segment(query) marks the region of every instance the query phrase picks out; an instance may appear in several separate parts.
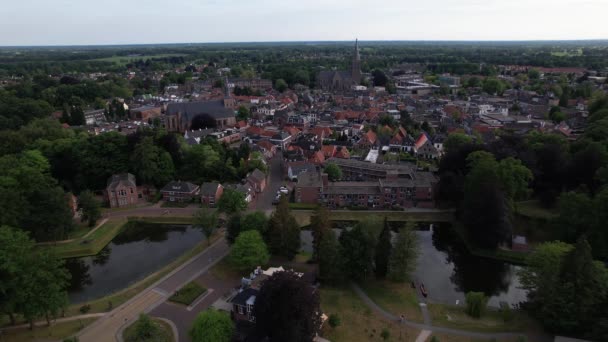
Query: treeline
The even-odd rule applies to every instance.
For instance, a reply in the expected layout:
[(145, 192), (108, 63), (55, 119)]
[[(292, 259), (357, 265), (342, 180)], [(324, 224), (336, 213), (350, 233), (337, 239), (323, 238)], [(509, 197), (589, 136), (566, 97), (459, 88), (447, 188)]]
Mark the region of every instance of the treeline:
[(494, 234), (499, 237), (485, 241), (478, 241), (481, 247), (491, 248), (506, 240), (511, 231), (511, 221), (517, 202), (531, 197), (537, 199), (547, 208), (560, 207), (560, 216), (552, 222), (552, 237), (572, 244), (581, 236), (588, 236), (596, 258), (608, 259), (608, 232), (602, 222), (601, 199), (608, 194), (608, 95), (597, 95), (590, 106), (590, 115), (585, 133), (576, 141), (570, 142), (560, 135), (532, 132), (524, 136), (505, 131), (499, 132), (495, 140), (485, 145), (463, 134), (451, 134), (445, 142), (446, 155), (442, 159), (439, 166), (440, 181), (436, 189), (436, 198), (440, 204), (457, 207), (465, 225), (470, 229), (473, 238), (482, 239)]
[(234, 151), (210, 138), (202, 141), (200, 145), (188, 146), (181, 136), (158, 129), (141, 130), (128, 136), (114, 132), (93, 136), (81, 131), (65, 129), (56, 121), (49, 119), (37, 119), (18, 130), (0, 130), (0, 168), (3, 176), (0, 183), (0, 201), (4, 210), (0, 214), (0, 224), (7, 224), (27, 230), (38, 241), (64, 238), (71, 229), (71, 217), (65, 196), (67, 191), (78, 195), (86, 190), (98, 191), (104, 189), (108, 178), (115, 173), (131, 172), (137, 177), (137, 183), (161, 187), (171, 180), (178, 179), (190, 181), (199, 184), (206, 181), (237, 182), (255, 167), (266, 172), (266, 166), (257, 154), (252, 154), (246, 144)]

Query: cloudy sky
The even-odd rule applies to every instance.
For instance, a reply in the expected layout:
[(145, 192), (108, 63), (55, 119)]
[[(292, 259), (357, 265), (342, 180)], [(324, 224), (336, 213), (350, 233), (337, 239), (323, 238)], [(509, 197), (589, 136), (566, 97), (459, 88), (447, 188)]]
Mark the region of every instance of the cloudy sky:
[(2, 0), (0, 7), (0, 45), (58, 45), (212, 42), (337, 40), (351, 40), (357, 37), (362, 40), (499, 40), (608, 39), (608, 26), (606, 22), (608, 10), (608, 0), (358, 0), (102, 0)]

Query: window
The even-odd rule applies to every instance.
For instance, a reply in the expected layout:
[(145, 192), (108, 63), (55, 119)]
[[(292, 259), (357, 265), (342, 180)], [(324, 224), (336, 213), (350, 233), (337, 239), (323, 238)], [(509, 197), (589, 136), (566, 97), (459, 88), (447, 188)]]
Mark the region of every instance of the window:
[(239, 305), (237, 305), (238, 311), (239, 314), (243, 315), (245, 314), (243, 306)]
[(134, 193), (133, 188), (130, 188), (130, 193), (133, 194)]

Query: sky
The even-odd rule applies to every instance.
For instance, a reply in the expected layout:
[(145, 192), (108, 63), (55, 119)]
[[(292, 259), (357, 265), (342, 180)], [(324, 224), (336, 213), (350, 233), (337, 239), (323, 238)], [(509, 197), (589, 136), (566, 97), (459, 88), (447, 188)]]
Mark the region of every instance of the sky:
[(555, 40), (608, 39), (608, 27), (605, 23), (608, 11), (608, 0), (373, 0), (102, 0), (2, 0), (0, 7), (0, 46), (41, 45), (79, 45), (225, 42), (301, 41), (367, 40)]

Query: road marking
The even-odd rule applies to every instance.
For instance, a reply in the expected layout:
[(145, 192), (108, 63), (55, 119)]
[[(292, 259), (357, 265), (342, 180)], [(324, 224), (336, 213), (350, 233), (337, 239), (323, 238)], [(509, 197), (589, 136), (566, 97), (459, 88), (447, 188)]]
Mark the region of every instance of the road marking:
[(155, 288), (151, 290), (154, 291), (161, 295), (168, 298), (169, 294), (168, 292), (157, 287), (155, 287)]
[(426, 307), (428, 305), (426, 303), (422, 303), (422, 302), (418, 304), (422, 307)]

